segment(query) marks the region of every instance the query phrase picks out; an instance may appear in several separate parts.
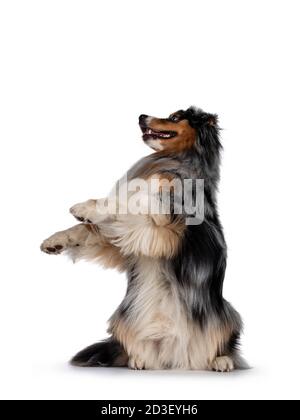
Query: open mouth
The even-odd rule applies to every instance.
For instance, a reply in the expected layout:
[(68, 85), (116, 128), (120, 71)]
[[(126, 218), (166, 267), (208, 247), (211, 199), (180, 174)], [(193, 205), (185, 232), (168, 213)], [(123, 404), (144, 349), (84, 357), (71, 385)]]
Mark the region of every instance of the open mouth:
[(169, 139), (176, 136), (178, 134), (174, 131), (167, 131), (161, 130), (163, 131), (157, 130), (155, 130), (148, 127), (145, 127), (141, 126), (141, 129), (143, 133), (143, 140), (156, 139)]

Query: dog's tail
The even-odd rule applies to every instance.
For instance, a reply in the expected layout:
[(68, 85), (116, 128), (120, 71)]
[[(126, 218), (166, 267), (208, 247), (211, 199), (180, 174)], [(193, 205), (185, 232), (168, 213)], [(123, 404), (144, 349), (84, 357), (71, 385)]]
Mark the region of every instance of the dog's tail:
[(120, 343), (112, 337), (111, 337), (106, 340), (89, 346), (78, 353), (71, 359), (70, 363), (75, 366), (90, 367), (107, 367), (112, 366), (116, 367), (127, 366), (128, 362), (128, 357), (124, 349)]

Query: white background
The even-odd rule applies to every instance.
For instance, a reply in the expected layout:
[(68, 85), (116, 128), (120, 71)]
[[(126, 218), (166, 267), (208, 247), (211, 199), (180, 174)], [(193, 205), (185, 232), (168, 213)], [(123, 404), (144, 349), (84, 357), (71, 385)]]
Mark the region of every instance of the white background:
[[(0, 297), (1, 343), (1, 398), (140, 399), (160, 398), (173, 399), (223, 399), (298, 398), (300, 366), (299, 351), (299, 164), (300, 143), (299, 134), (299, 41), (300, 37), (298, 1), (231, 1), (168, 0), (160, 1), (11, 1), (0, 2), (0, 46), (1, 234), (1, 293)], [(150, 152), (141, 141), (137, 118), (140, 113), (163, 116), (192, 104), (219, 114), (224, 148), (219, 198), (219, 208), (229, 248), (228, 266), (224, 294), (242, 314), (245, 324), (243, 351), (253, 368), (249, 371), (224, 374), (201, 372), (137, 372), (124, 369), (82, 369), (69, 366), (66, 361), (78, 350), (106, 336), (106, 321), (122, 299), (126, 285), (125, 276), (88, 263), (73, 264), (64, 257), (47, 256), (39, 251), (40, 242), (54, 232), (75, 224), (67, 209), (76, 202), (105, 195), (118, 177), (140, 157)]]

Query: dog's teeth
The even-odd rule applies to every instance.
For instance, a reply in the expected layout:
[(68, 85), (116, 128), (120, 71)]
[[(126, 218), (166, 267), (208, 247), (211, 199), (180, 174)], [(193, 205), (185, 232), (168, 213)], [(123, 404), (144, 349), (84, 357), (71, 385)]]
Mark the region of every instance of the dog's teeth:
[(171, 134), (169, 133), (157, 133), (150, 128), (148, 128), (145, 130), (145, 134), (150, 135), (156, 138), (158, 137), (159, 138), (170, 138), (171, 136)]

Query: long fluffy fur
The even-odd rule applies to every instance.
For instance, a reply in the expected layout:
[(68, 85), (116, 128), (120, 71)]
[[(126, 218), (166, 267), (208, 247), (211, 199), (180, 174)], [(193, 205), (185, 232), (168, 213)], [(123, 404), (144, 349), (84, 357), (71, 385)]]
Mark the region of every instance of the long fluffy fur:
[[(54, 235), (44, 242), (41, 249), (50, 253), (57, 253), (66, 248), (73, 258), (95, 259), (109, 267), (116, 267), (127, 272), (128, 282), (127, 292), (121, 304), (111, 318), (109, 324), (110, 339), (84, 349), (71, 360), (73, 364), (83, 366), (127, 366), (137, 369), (187, 369), (230, 370), (247, 366), (239, 354), (238, 346), (242, 325), (241, 317), (222, 296), (223, 281), (225, 275), (227, 251), (222, 228), (217, 211), (216, 196), (219, 172), (221, 146), (216, 116), (191, 107), (181, 115), (196, 133), (195, 142), (184, 140), (189, 147), (155, 153), (140, 160), (126, 173), (129, 180), (141, 177), (147, 180), (154, 176), (175, 179), (204, 179), (205, 195), (204, 222), (199, 225), (184, 225), (185, 215), (119, 215), (107, 220), (97, 220), (95, 204), (89, 203), (78, 217), (76, 207), (72, 212), (78, 218), (87, 217), (94, 225), (80, 225), (60, 233), (60, 238)], [(62, 247), (54, 252), (58, 243)]]

